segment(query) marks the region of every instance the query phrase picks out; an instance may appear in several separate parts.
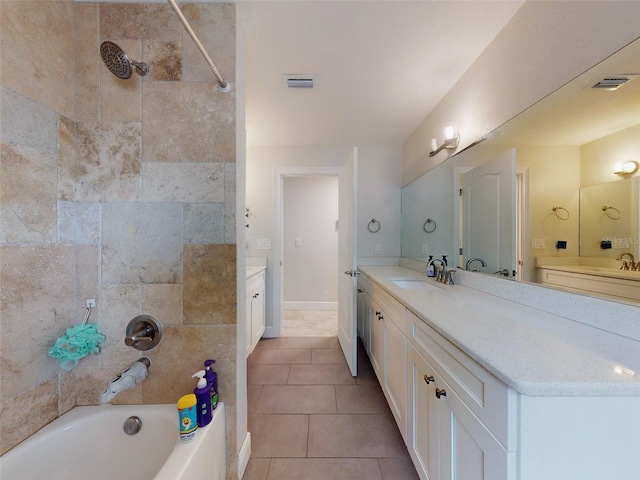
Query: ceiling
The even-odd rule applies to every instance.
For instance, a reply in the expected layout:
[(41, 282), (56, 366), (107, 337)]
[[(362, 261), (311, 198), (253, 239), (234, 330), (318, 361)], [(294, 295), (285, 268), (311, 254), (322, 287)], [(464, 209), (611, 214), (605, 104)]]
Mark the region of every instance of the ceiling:
[[(269, 1), (241, 2), (247, 23), (246, 106), (247, 141), (249, 146), (329, 146), (378, 145), (401, 146), (421, 122), (466, 71), (522, 5), (522, 1), (496, 1), (482, 0), (460, 1), (405, 0), (373, 1)], [(311, 75), (314, 79), (314, 89), (288, 89), (283, 76), (287, 74)]]

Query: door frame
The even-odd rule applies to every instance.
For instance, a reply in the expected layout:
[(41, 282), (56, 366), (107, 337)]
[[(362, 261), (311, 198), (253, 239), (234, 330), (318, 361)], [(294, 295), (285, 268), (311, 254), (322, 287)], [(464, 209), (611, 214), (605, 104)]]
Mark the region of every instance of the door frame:
[(273, 260), (272, 319), (273, 325), (266, 327), (264, 336), (271, 338), (281, 336), (282, 326), (283, 296), (283, 268), (284, 246), (283, 237), (284, 215), (284, 178), (289, 177), (338, 176), (342, 167), (316, 167), (284, 166), (275, 168), (274, 177), (274, 198), (275, 202), (274, 215), (274, 247)]

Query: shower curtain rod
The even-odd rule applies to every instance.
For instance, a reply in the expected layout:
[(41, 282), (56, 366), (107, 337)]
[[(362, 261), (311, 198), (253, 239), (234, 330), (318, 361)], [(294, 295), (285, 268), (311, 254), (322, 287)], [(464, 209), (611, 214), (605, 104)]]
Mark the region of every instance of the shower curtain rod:
[(168, 0), (174, 10), (194, 42), (204, 57), (217, 79), (220, 87), (223, 92), (230, 92), (230, 86), (228, 82), (224, 80), (200, 41), (184, 16), (181, 10), (176, 3), (175, 0)]

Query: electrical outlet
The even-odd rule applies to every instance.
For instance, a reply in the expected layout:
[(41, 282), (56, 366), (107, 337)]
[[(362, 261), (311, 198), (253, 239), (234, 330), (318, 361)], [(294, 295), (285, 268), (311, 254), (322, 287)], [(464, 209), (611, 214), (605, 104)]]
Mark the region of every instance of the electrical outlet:
[(543, 238), (532, 238), (531, 241), (531, 248), (534, 249), (545, 249), (545, 239)]
[(382, 249), (381, 244), (375, 244), (374, 249), (374, 254), (377, 255), (381, 255), (382, 253)]
[(271, 249), (270, 239), (257, 239), (257, 249), (260, 250), (264, 249), (266, 250)]
[(96, 300), (94, 299), (87, 299), (86, 302), (86, 307), (89, 308), (95, 308), (96, 306)]
[(426, 244), (422, 244), (421, 247), (421, 254), (424, 255), (428, 254), (428, 245)]
[(294, 243), (295, 241), (295, 247), (300, 247), (302, 246), (302, 242), (301, 238), (295, 238)]

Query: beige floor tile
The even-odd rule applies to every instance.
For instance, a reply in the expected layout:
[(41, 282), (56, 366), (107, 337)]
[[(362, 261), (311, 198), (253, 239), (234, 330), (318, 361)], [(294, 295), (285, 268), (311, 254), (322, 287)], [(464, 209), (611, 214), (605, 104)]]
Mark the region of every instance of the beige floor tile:
[(355, 381), (346, 365), (324, 364), (310, 364), (308, 365), (292, 365), (288, 383), (290, 385), (336, 385), (355, 384)]
[(419, 480), (419, 477), (411, 460), (410, 457), (395, 458), (379, 458), (378, 460), (383, 480)]
[(330, 339), (330, 348), (341, 348), (337, 336), (335, 336)]
[(247, 379), (249, 385), (283, 385), (287, 383), (291, 367), (287, 364), (263, 364), (249, 363), (247, 370)]
[(377, 385), (335, 385), (336, 392), (337, 408), (339, 414), (375, 414), (386, 415), (390, 413), (388, 405), (381, 388)]
[(261, 458), (251, 457), (248, 464), (244, 474), (241, 480), (267, 480), (267, 476), (269, 471), (271, 460), (270, 458)]
[(256, 349), (267, 348), (278, 348), (280, 340), (280, 338), (262, 338), (258, 343), (255, 348)]
[(258, 413), (256, 409), (258, 405), (259, 398), (262, 391), (263, 387), (262, 385), (253, 385), (249, 384), (247, 387), (247, 405), (248, 413)]
[(382, 480), (381, 473), (377, 461), (373, 459), (361, 459), (351, 458), (345, 459), (321, 458), (289, 459), (279, 458), (272, 460), (267, 480)]
[(254, 364), (311, 364), (311, 348), (299, 349), (289, 348), (283, 349), (277, 348), (279, 349), (260, 349), (253, 352), (248, 359), (249, 365)]
[(290, 386), (274, 386), (268, 385), (263, 388), (256, 408), (255, 413), (272, 414), (333, 414), (337, 413), (335, 392), (334, 386), (318, 386), (312, 385)]
[(305, 457), (307, 453), (309, 415), (263, 415), (251, 414), (248, 418), (248, 430), (252, 436), (252, 457)]
[(397, 427), (391, 416), (361, 414), (359, 415), (311, 415), (309, 423), (309, 434), (308, 457), (398, 457), (409, 456)]
[(339, 364), (343, 365), (346, 364), (346, 360), (342, 350), (338, 349), (325, 348), (321, 349), (312, 349), (312, 363), (317, 364)]
[(278, 348), (305, 348), (326, 349), (330, 349), (331, 339), (328, 337), (281, 337), (279, 343)]

